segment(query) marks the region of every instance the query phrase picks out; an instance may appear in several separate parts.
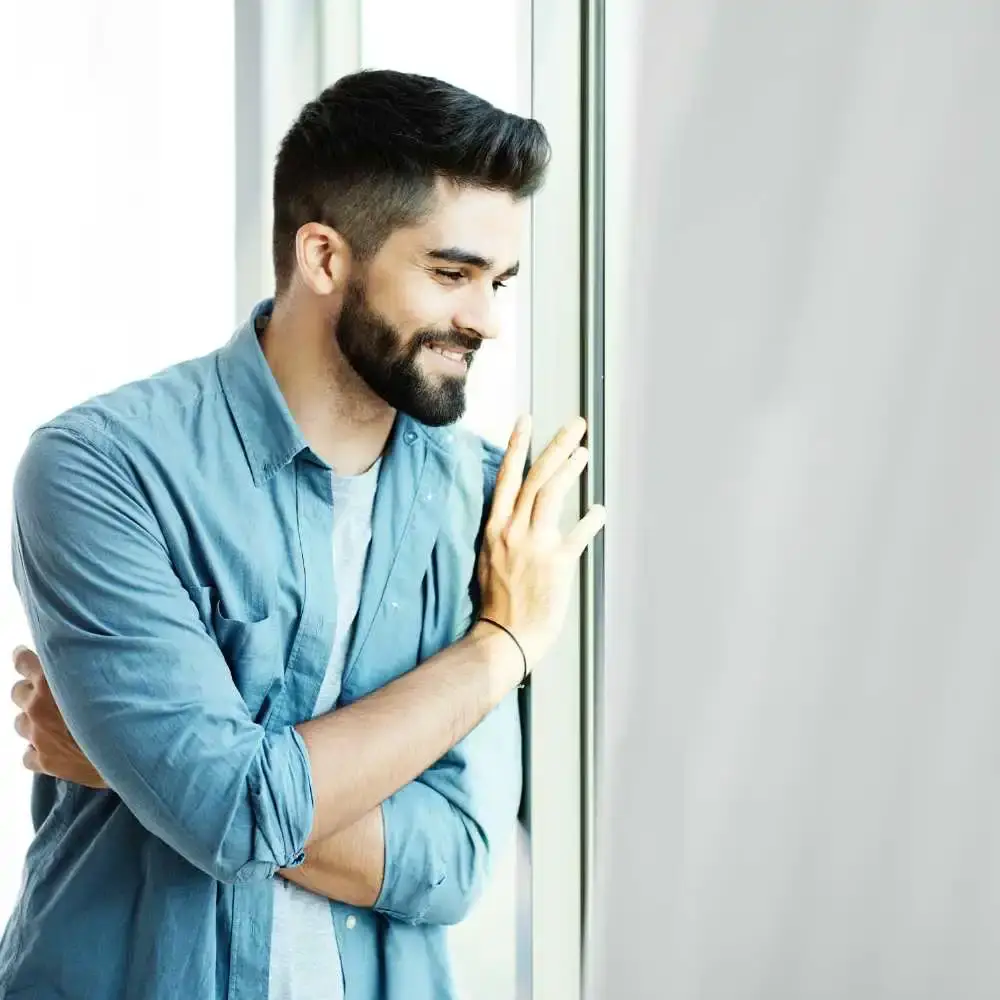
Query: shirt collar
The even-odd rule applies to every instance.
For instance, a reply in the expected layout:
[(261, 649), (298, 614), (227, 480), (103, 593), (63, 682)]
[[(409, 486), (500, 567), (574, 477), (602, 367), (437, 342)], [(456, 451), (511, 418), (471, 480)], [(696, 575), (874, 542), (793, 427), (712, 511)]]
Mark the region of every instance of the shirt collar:
[(219, 376), (223, 391), (237, 428), (255, 485), (262, 486), (308, 446), (292, 416), (259, 344), (259, 326), (265, 323), (273, 307), (273, 299), (266, 299), (256, 305), (249, 318), (236, 332), (227, 345), (220, 350), (217, 361)]

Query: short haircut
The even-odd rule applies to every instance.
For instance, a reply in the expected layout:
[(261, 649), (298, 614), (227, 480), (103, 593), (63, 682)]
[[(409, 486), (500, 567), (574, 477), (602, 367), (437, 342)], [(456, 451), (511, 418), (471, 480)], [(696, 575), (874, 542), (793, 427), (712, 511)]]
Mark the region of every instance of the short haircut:
[(439, 177), (459, 184), (509, 192), (516, 200), (530, 196), (541, 186), (551, 153), (546, 133), (537, 121), (500, 110), (485, 100), (436, 78), (385, 70), (365, 70), (341, 78), (304, 107), (280, 145), (274, 173), (273, 255), (278, 293), (288, 286), (295, 268), (295, 233), (307, 222), (322, 222), (341, 233), (358, 259), (370, 259), (395, 229), (418, 223), (428, 209)]

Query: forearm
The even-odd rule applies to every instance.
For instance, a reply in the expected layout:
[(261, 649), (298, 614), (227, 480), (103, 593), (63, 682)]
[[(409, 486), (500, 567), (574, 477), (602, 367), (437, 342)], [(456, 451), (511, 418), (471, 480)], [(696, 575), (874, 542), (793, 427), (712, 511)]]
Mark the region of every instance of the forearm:
[(306, 851), (353, 824), (433, 764), (477, 726), (519, 684), (523, 670), (521, 655), (508, 637), (487, 625), (479, 625), (465, 638), (359, 702), (297, 726), (309, 754), (315, 813)]
[(384, 876), (385, 845), (381, 807), (376, 807), (350, 826), (320, 841), (310, 849), (303, 864), (296, 868), (278, 871), (281, 876), (321, 896), (351, 905), (369, 908), (373, 907), (380, 893)]

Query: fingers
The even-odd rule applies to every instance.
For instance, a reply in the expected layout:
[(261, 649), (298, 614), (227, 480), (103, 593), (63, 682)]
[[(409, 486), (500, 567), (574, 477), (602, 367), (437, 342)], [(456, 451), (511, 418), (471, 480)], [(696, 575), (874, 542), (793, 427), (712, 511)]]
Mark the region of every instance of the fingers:
[(18, 736), (31, 743), (32, 739), (31, 734), (31, 729), (28, 716), (24, 713), (19, 713), (15, 719), (14, 728)]
[(16, 706), (23, 710), (27, 708), (31, 700), (33, 694), (34, 688), (33, 684), (27, 680), (19, 680), (13, 687), (11, 693), (11, 699)]
[(511, 518), (521, 485), (530, 442), (531, 416), (525, 415), (518, 420), (511, 437), (497, 477), (489, 520), (490, 527), (505, 528)]
[(589, 451), (583, 447), (578, 447), (538, 492), (535, 501), (532, 523), (544, 527), (558, 527), (559, 518), (570, 490), (578, 483), (579, 478), (589, 459)]
[(30, 745), (22, 757), (23, 766), (29, 770), (38, 773), (44, 773), (40, 761), (37, 749)]
[(575, 558), (579, 558), (596, 535), (604, 527), (606, 520), (606, 509), (600, 505), (593, 505), (567, 536), (565, 543), (568, 552)]
[(531, 519), (538, 491), (561, 469), (576, 450), (586, 431), (586, 421), (581, 417), (576, 417), (565, 425), (555, 436), (532, 466), (525, 479), (515, 506), (514, 519), (517, 527), (524, 528)]
[(36, 653), (27, 647), (19, 646), (13, 652), (12, 657), (15, 670), (24, 677), (29, 678), (36, 676), (42, 672), (41, 663)]

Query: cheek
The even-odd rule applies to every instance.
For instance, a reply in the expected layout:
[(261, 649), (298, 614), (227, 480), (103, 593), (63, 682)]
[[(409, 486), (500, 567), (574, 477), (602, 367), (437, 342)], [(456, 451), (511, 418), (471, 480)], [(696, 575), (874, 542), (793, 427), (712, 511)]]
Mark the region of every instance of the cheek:
[(383, 314), (395, 327), (406, 340), (410, 339), (416, 331), (427, 329), (447, 330), (451, 327), (453, 291), (430, 279), (423, 278), (415, 282), (401, 282), (389, 293)]

